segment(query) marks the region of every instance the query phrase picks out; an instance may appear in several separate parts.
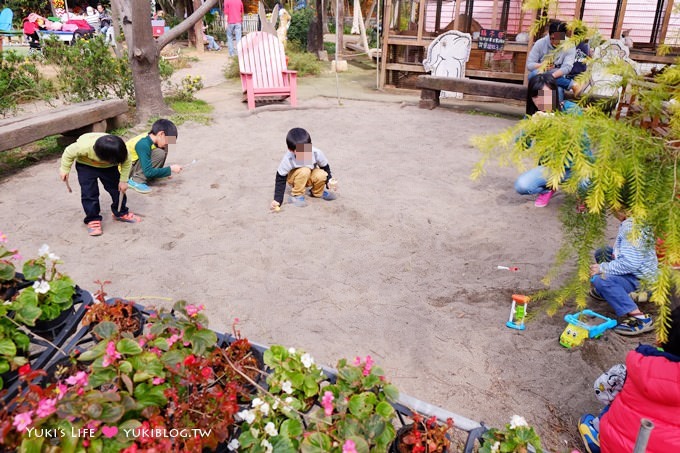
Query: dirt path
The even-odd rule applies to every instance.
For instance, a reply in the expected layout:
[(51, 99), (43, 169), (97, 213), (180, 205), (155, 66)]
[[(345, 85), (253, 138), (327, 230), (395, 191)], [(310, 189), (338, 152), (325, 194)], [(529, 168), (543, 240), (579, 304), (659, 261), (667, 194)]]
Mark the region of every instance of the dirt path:
[[(213, 329), (226, 331), (237, 316), (245, 336), (262, 343), (278, 343), (305, 349), (320, 362), (333, 367), (338, 358), (371, 354), (403, 392), (476, 420), (500, 427), (518, 413), (537, 426), (552, 451), (575, 447), (575, 421), (582, 412), (600, 410), (591, 392), (592, 380), (636, 345), (639, 339), (622, 339), (612, 334), (576, 350), (565, 350), (558, 343), (564, 311), (551, 319), (541, 314), (523, 333), (505, 327), (512, 293), (536, 290), (555, 253), (561, 233), (557, 215), (560, 196), (546, 209), (535, 209), (531, 200), (516, 195), (511, 186), (517, 171), (492, 167), (480, 182), (470, 182), (469, 175), (479, 153), (468, 143), (473, 134), (501, 131), (517, 118), (465, 113), (460, 105), (429, 111), (417, 109), (417, 94), (384, 94), (370, 89), (376, 75), (354, 68), (340, 77), (341, 103), (336, 98), (335, 75), (300, 80), (300, 109), (269, 105), (249, 112), (241, 101), (238, 81), (222, 82), (218, 76), (227, 53), (208, 53), (184, 73), (203, 76), (206, 87), (198, 95), (215, 106), (213, 125), (184, 124), (176, 148), (171, 151), (169, 163), (198, 162), (177, 177), (156, 184), (149, 196), (131, 192), (129, 206), (145, 220), (137, 225), (114, 223), (106, 212), (109, 201), (102, 195), (104, 236), (90, 239), (85, 232), (75, 176), (70, 177), (75, 192), (69, 195), (57, 176), (58, 161), (45, 162), (0, 182), (0, 228), (25, 256), (31, 256), (45, 242), (65, 261), (64, 269), (82, 286), (94, 291), (94, 279), (111, 280), (109, 294), (167, 307), (171, 300), (184, 299), (206, 305)], [(285, 205), (279, 214), (270, 214), (275, 171), (285, 149), (285, 133), (295, 125), (309, 129), (315, 145), (325, 151), (341, 187), (337, 201), (310, 200), (310, 206), (301, 209)], [(494, 105), (489, 110), (520, 113), (520, 109)], [(519, 272), (498, 271), (497, 265), (519, 266)]]

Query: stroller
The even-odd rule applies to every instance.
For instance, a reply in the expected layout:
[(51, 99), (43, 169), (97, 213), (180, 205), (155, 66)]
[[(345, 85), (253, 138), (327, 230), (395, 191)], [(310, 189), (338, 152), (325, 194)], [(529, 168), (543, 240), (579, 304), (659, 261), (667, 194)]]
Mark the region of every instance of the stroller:
[(94, 34), (94, 29), (84, 20), (70, 20), (63, 24), (57, 22), (58, 28), (51, 22), (36, 14), (30, 14), (23, 22), (23, 30), (29, 42), (29, 54), (37, 52), (41, 52), (41, 39), (40, 32), (60, 34), (59, 39), (73, 45), (77, 39), (88, 39)]

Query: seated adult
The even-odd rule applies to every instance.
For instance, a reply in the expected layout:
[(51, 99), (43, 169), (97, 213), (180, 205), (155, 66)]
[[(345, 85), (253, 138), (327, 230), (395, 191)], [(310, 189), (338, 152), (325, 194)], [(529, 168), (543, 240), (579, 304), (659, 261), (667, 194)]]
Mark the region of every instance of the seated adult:
[[(556, 52), (557, 47), (565, 40), (566, 36), (567, 28), (565, 23), (560, 21), (550, 22), (548, 34), (535, 42), (527, 58), (526, 68), (529, 72), (529, 79), (541, 72), (549, 72), (555, 79), (558, 87), (564, 90), (580, 91), (580, 87), (572, 80), (566, 77), (571, 71), (575, 61), (576, 52), (573, 47), (563, 48)], [(552, 64), (543, 71), (540, 69), (547, 56), (553, 56)], [(559, 100), (563, 99), (562, 95)]]

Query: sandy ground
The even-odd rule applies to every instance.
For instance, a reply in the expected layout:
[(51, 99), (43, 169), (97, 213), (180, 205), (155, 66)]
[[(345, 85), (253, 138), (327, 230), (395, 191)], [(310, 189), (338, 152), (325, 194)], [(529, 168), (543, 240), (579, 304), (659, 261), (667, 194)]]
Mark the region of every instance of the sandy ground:
[[(465, 102), (430, 111), (417, 109), (417, 93), (384, 94), (374, 90), (375, 73), (353, 67), (340, 78), (341, 104), (336, 99), (335, 75), (301, 79), (299, 109), (267, 105), (250, 114), (240, 100), (238, 81), (224, 82), (220, 70), (227, 57), (225, 52), (205, 54), (199, 62), (175, 75), (203, 75), (207, 87), (198, 95), (215, 106), (213, 125), (183, 124), (176, 149), (171, 150), (169, 163), (197, 162), (179, 175), (154, 185), (151, 195), (129, 192), (129, 206), (145, 220), (135, 225), (113, 222), (107, 210), (108, 196), (102, 196), (104, 236), (93, 238), (86, 235), (76, 176), (71, 174), (72, 195), (57, 178), (58, 161), (42, 163), (0, 182), (0, 228), (28, 258), (45, 242), (64, 260), (63, 269), (83, 287), (95, 291), (94, 279), (111, 280), (108, 293), (163, 307), (178, 299), (205, 304), (214, 330), (228, 330), (234, 317), (240, 318), (242, 332), (254, 342), (277, 343), (305, 349), (321, 363), (333, 366), (339, 358), (370, 354), (402, 391), (467, 417), (498, 427), (516, 413), (535, 425), (549, 448), (556, 452), (577, 446), (575, 422), (583, 411), (600, 411), (591, 389), (593, 379), (639, 342), (611, 334), (575, 350), (562, 349), (557, 340), (565, 325), (561, 313), (551, 319), (541, 313), (523, 333), (505, 327), (512, 293), (527, 293), (542, 287), (540, 281), (552, 261), (561, 236), (557, 213), (560, 196), (546, 209), (535, 209), (532, 200), (515, 194), (512, 185), (516, 170), (491, 166), (481, 182), (468, 179), (479, 153), (468, 142), (474, 134), (493, 133), (513, 124), (518, 117), (467, 113)], [(278, 215), (269, 212), (276, 168), (284, 152), (286, 131), (297, 125), (310, 130), (314, 145), (324, 150), (341, 185), (337, 201), (311, 200), (305, 209), (286, 205)], [(495, 104), (480, 108), (519, 114), (522, 110)], [(518, 273), (498, 270), (497, 265), (520, 267)]]

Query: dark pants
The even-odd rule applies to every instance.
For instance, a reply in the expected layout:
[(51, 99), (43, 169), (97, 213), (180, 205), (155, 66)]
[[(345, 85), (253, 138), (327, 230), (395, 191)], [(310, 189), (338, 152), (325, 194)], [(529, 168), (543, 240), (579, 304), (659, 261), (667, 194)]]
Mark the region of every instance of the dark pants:
[(124, 194), (121, 208), (118, 212), (119, 194), (118, 187), (120, 180), (120, 174), (117, 166), (102, 168), (94, 167), (76, 162), (76, 168), (78, 176), (78, 180), (81, 187), (81, 202), (86, 215), (84, 223), (88, 223), (95, 220), (101, 221), (99, 198), (99, 189), (98, 180), (101, 180), (105, 190), (110, 194), (112, 201), (111, 210), (115, 217), (119, 217), (128, 213), (128, 209), (126, 205), (127, 198)]

